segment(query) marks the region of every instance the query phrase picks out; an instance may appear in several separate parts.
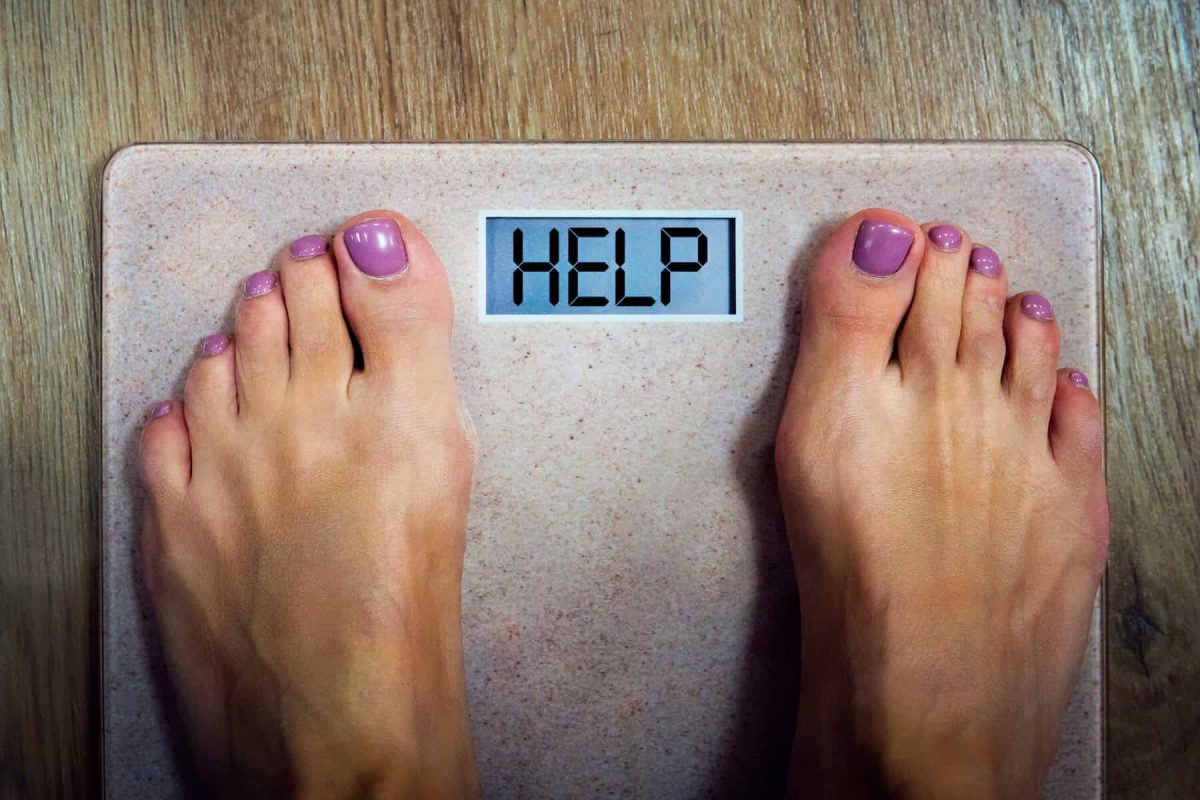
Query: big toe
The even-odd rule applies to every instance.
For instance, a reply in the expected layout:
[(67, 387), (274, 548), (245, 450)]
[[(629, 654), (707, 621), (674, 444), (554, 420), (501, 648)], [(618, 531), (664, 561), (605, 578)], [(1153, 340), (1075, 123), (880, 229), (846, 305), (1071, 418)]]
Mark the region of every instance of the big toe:
[(449, 369), (453, 306), (446, 271), (429, 242), (412, 222), (398, 213), (380, 210), (358, 215), (345, 223), (334, 238), (344, 314), (362, 350), (365, 377), (373, 379), (401, 376), (429, 369), (432, 364)]
[(814, 261), (809, 274), (802, 314), (802, 334), (797, 373), (834, 364), (838, 370), (851, 369), (881, 372), (891, 360), (897, 332), (912, 302), (916, 271), (925, 247), (920, 227), (910, 219), (898, 213), (881, 209), (866, 209), (845, 220), (827, 240)]
[(846, 393), (870, 384), (885, 374), (894, 353), (897, 334), (913, 299), (916, 271), (925, 247), (919, 225), (897, 212), (869, 208), (850, 217), (837, 228), (820, 249), (809, 271), (802, 311), (801, 334), (797, 358), (777, 437), (777, 463), (789, 470), (797, 446), (818, 446), (821, 436), (811, 436), (812, 410), (823, 406), (814, 397), (824, 397), (826, 402), (846, 403)]

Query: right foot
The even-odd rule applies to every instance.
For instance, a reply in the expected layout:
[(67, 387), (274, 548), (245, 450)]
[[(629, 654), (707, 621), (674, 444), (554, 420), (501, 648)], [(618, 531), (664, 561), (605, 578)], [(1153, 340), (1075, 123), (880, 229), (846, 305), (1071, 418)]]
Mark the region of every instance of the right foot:
[[(399, 215), (380, 211), (350, 219), (330, 241), (316, 235), (298, 239), (280, 259), (279, 272), (256, 272), (246, 282), (234, 336), (210, 335), (188, 377), (183, 403), (162, 402), (143, 433), (140, 467), (149, 498), (142, 541), (147, 581), (168, 664), (188, 720), (199, 768), (222, 796), (395, 797), (466, 797), (480, 794), (467, 713), (459, 612), (466, 516), (473, 464), (472, 447), (461, 417), (450, 361), (451, 299), (443, 265), (414, 224)], [(355, 369), (354, 341), (361, 348), (363, 367)]]
[(1084, 650), (1108, 543), (1108, 516), (1102, 464), (1102, 420), (1097, 402), (1079, 370), (1057, 370), (1060, 333), (1049, 302), (1034, 293), (1006, 299), (1007, 280), (997, 255), (948, 225), (921, 227), (895, 212), (868, 209), (843, 223), (818, 254), (808, 281), (799, 354), (777, 440), (777, 468), (801, 597), (803, 679), (790, 788), (806, 796), (849, 797), (885, 788), (910, 797), (1036, 797), (1057, 743), (1061, 716)]

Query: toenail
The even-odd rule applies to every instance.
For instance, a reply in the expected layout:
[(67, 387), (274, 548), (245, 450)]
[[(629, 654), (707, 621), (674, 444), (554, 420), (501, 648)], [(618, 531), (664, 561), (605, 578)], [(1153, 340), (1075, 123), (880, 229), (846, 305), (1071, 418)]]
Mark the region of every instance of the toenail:
[(1053, 308), (1049, 301), (1043, 296), (1035, 293), (1022, 296), (1020, 303), (1020, 307), (1023, 313), (1036, 320), (1047, 321), (1054, 319), (1054, 313)]
[(990, 248), (985, 246), (973, 247), (970, 255), (969, 264), (971, 270), (990, 277), (998, 276), (1002, 268), (998, 254)]
[(172, 403), (169, 401), (161, 401), (152, 408), (150, 415), (152, 419), (157, 419), (168, 415), (172, 409)]
[(224, 352), (228, 347), (230, 343), (230, 339), (226, 334), (220, 333), (207, 336), (202, 340), (201, 349), (201, 355), (206, 357), (218, 355)]
[(938, 251), (949, 253), (954, 253), (958, 251), (961, 243), (962, 235), (960, 231), (953, 226), (947, 225), (939, 225), (930, 229), (928, 233), (928, 237)]
[(277, 278), (274, 272), (269, 270), (264, 270), (253, 274), (247, 278), (244, 284), (244, 296), (247, 298), (255, 298), (269, 293), (273, 290), (277, 283)]
[(406, 271), (408, 264), (406, 248), (398, 224), (392, 219), (376, 219), (364, 221), (346, 230), (343, 237), (350, 256), (356, 267), (368, 276), (379, 278), (398, 276)]
[(328, 249), (328, 242), (323, 236), (315, 235), (307, 235), (294, 240), (289, 247), (292, 258), (299, 260), (309, 259), (326, 253)]
[(1079, 370), (1071, 370), (1069, 374), (1069, 380), (1077, 386), (1084, 388), (1089, 388), (1090, 384), (1086, 374)]
[(855, 240), (852, 257), (854, 263), (860, 270), (874, 276), (889, 276), (897, 272), (904, 263), (914, 238), (912, 233), (902, 227), (886, 222), (866, 220), (860, 225)]

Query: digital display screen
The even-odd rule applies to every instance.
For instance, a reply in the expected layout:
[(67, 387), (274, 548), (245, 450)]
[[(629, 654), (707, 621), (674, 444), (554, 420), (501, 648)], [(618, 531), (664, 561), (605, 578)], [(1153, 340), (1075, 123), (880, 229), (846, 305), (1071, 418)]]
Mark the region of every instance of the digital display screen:
[(482, 317), (556, 318), (641, 318), (649, 320), (737, 320), (741, 318), (740, 211), (643, 212), (639, 211), (535, 212), (482, 211), (481, 216)]

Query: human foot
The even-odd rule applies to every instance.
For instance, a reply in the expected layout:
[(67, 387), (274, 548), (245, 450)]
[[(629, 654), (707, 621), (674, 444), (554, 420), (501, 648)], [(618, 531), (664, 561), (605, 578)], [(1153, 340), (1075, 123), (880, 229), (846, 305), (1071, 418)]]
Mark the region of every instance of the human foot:
[[(351, 219), (332, 238), (303, 237), (282, 254), (278, 272), (257, 272), (247, 279), (233, 337), (210, 335), (188, 377), (184, 402), (156, 405), (141, 441), (141, 470), (148, 497), (143, 537), (147, 581), (170, 670), (182, 700), (199, 766), (222, 791), (249, 795), (462, 797), (480, 793), (467, 714), (460, 628), (460, 584), (473, 455), (460, 412), (450, 361), (452, 307), (446, 275), (434, 250), (410, 221), (382, 210)], [(354, 369), (354, 339), (362, 349), (363, 369)]]
[(1036, 797), (1057, 743), (1060, 718), (1086, 643), (1093, 604), (1107, 551), (1108, 515), (1102, 468), (1102, 424), (1098, 404), (1078, 370), (1056, 370), (1060, 335), (1050, 304), (1035, 293), (1006, 299), (1007, 281), (998, 256), (948, 225), (920, 227), (900, 214), (874, 209), (850, 217), (826, 242), (809, 275), (798, 358), (777, 440), (776, 464), (801, 597), (803, 681), (790, 790), (804, 796), (852, 797), (883, 788), (911, 797)]

